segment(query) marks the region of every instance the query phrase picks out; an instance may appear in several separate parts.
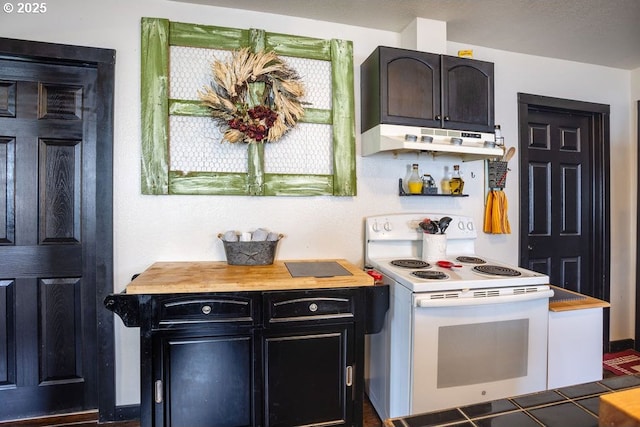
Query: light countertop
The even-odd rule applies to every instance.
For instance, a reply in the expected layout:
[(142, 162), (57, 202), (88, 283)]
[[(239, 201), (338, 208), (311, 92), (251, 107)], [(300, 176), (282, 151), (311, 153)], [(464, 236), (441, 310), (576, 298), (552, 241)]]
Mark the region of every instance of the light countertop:
[[(320, 260), (301, 260), (277, 261), (270, 265), (248, 266), (229, 265), (224, 261), (182, 262), (157, 262), (153, 264), (130, 283), (126, 288), (126, 294), (149, 294), (227, 292), (282, 290), (295, 290), (373, 286), (373, 278), (366, 273), (360, 268), (342, 259), (324, 259)], [(330, 277), (292, 277), (285, 263), (295, 263), (297, 262), (318, 262), (323, 263), (334, 262), (345, 268), (350, 274)]]
[(558, 312), (594, 308), (605, 308), (611, 306), (608, 302), (598, 299), (565, 289), (558, 288), (554, 286), (551, 286), (552, 289), (561, 289), (562, 291), (581, 296), (586, 298), (571, 300), (550, 302), (549, 306), (549, 310), (553, 312)]

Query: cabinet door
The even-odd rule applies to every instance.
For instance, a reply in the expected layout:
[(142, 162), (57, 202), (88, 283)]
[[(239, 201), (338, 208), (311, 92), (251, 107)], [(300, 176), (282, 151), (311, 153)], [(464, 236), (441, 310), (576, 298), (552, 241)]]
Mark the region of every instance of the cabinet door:
[(379, 47), (362, 65), (361, 70), (362, 108), (362, 126), (363, 132), (379, 123), (431, 127), (440, 127), (440, 56), (436, 54), (386, 47)]
[(352, 425), (355, 400), (352, 380), (355, 376), (354, 370), (353, 341), (353, 324), (333, 326), (298, 328), (294, 330), (287, 328), (279, 333), (270, 332), (264, 339), (265, 387), (265, 426), (277, 426)]
[(442, 94), (443, 128), (485, 132), (493, 132), (494, 122), (494, 63), (442, 55)]
[(156, 371), (156, 379), (154, 392), (155, 406), (154, 426), (177, 427), (237, 427), (254, 425), (254, 395), (253, 364), (254, 340), (251, 334), (245, 335), (213, 336), (192, 336), (178, 337), (162, 336), (156, 340), (156, 349), (161, 355)]

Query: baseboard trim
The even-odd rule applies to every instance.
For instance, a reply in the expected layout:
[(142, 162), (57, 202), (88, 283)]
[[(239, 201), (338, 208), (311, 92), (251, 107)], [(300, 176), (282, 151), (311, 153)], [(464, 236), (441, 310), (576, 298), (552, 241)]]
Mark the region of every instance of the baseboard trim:
[(609, 346), (609, 352), (613, 353), (623, 351), (629, 349), (635, 349), (635, 344), (633, 339), (621, 339), (623, 340), (610, 341)]
[(58, 425), (70, 425), (76, 423), (96, 422), (98, 413), (97, 410), (91, 410), (89, 411), (79, 412), (75, 413), (58, 415), (51, 415), (36, 417), (3, 421), (0, 421), (0, 426), (15, 427), (32, 427)]
[(116, 414), (116, 420), (121, 421), (131, 421), (140, 419), (140, 405), (139, 404), (135, 405), (126, 405), (116, 406), (115, 416)]

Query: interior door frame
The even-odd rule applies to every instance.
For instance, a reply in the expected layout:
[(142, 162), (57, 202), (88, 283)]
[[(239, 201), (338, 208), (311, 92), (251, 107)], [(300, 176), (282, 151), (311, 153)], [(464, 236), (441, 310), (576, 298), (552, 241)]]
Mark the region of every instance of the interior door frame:
[(91, 67), (97, 69), (96, 94), (98, 101), (96, 107), (96, 213), (96, 256), (96, 294), (95, 298), (97, 322), (96, 336), (97, 340), (97, 398), (100, 421), (116, 419), (115, 390), (115, 369), (114, 320), (113, 313), (103, 308), (104, 297), (113, 292), (113, 127), (115, 64), (115, 50), (102, 48), (84, 47), (5, 38), (0, 38), (0, 59), (18, 59), (27, 61)]
[[(635, 313), (635, 332), (634, 349), (640, 351), (640, 278), (639, 274), (640, 268), (640, 247), (637, 242), (640, 242), (640, 215), (638, 215), (638, 206), (640, 202), (640, 149), (638, 149), (637, 158), (637, 163), (636, 167), (637, 171), (637, 189), (636, 212), (637, 221), (636, 228), (636, 290)], [(637, 103), (636, 113), (637, 127), (637, 148), (640, 147), (640, 99)]]
[[(606, 301), (610, 301), (610, 229), (609, 225), (610, 207), (610, 106), (608, 105), (522, 93), (518, 93), (519, 135), (519, 148), (522, 153), (528, 146), (528, 113), (530, 108), (538, 108), (550, 111), (565, 112), (576, 112), (589, 117), (591, 135), (590, 136), (589, 153), (591, 173), (591, 206), (588, 206), (590, 229), (585, 231), (592, 236), (593, 244), (590, 255), (593, 262), (589, 267), (589, 274), (595, 279), (594, 288), (596, 293), (595, 297)], [(609, 344), (609, 309), (604, 309), (604, 331), (603, 344), (607, 352)], [(524, 232), (526, 224), (528, 207), (524, 206), (520, 196), (520, 233)], [(520, 156), (520, 175), (527, 173), (526, 159)], [(519, 257), (521, 266), (526, 252), (521, 239)], [(528, 190), (520, 179), (520, 195)]]

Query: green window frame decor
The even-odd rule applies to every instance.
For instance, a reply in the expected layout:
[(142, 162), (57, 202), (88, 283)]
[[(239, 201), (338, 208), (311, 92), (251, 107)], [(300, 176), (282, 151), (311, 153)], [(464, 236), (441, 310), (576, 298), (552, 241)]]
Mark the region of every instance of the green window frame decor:
[[(240, 29), (173, 22), (156, 18), (142, 18), (141, 61), (142, 167), (141, 181), (142, 193), (155, 195), (180, 194), (291, 196), (312, 196), (319, 195), (352, 196), (356, 195), (353, 49), (351, 41), (333, 39), (327, 40), (267, 32), (255, 29)], [(327, 159), (332, 173), (322, 174), (298, 173), (265, 173), (265, 143), (243, 144), (247, 157), (246, 171), (191, 171), (171, 170), (170, 153), (170, 118), (178, 116), (195, 117), (210, 117), (210, 112), (199, 100), (171, 99), (170, 94), (170, 50), (171, 46), (224, 50), (248, 48), (254, 52), (271, 49), (278, 55), (330, 62), (331, 109), (305, 108), (300, 123), (329, 125), (331, 130), (331, 159)]]

